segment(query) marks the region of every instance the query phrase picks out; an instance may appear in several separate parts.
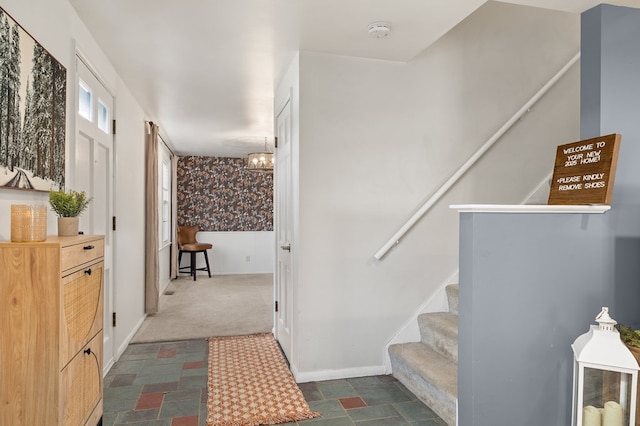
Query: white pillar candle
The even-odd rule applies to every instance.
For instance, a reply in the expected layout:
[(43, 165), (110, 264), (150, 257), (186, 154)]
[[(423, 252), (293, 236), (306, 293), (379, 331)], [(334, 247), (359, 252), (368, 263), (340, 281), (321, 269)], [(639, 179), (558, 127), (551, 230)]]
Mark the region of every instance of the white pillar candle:
[(614, 401), (609, 401), (605, 403), (604, 408), (603, 419), (602, 426), (624, 426), (624, 414), (622, 406), (618, 403)]
[(584, 407), (583, 412), (583, 419), (582, 426), (602, 426), (602, 415), (600, 409), (590, 405)]

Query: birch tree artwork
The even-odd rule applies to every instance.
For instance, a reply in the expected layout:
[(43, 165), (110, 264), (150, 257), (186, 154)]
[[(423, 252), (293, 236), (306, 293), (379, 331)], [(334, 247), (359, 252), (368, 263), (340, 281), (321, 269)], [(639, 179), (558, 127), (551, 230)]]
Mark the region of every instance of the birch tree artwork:
[(0, 188), (47, 191), (64, 187), (65, 169), (66, 86), (66, 69), (10, 17), (4, 10), (0, 8)]

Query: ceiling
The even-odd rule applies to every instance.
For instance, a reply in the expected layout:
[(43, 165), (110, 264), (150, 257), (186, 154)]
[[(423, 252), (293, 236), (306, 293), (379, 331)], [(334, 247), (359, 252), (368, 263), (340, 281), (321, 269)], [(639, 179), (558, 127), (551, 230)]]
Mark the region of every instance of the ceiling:
[[(161, 135), (182, 155), (243, 157), (250, 152), (264, 149), (265, 137), (273, 144), (273, 94), (277, 81), (298, 49), (395, 61), (409, 61), (483, 4), (485, 0), (148, 0), (69, 0), (148, 117), (160, 125)], [(511, 0), (510, 3), (542, 7), (578, 13), (598, 4), (599, 0)], [(368, 35), (368, 24), (384, 20), (392, 26), (390, 36), (374, 39)], [(608, 3), (640, 7), (640, 0), (619, 0)]]

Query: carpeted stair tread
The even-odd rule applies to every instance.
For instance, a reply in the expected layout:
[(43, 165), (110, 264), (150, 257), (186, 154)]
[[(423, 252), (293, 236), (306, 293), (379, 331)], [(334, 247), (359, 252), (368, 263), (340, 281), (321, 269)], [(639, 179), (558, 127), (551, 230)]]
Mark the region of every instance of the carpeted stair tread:
[(422, 343), (414, 342), (392, 345), (388, 347), (394, 376), (437, 414), (450, 425), (455, 425), (455, 410), (457, 395), (457, 364), (453, 361)]
[(458, 303), (459, 299), (458, 295), (459, 291), (459, 284), (452, 284), (445, 287), (446, 292), (449, 306), (449, 312), (456, 315), (458, 314)]
[(399, 359), (401, 358), (411, 369), (425, 378), (428, 378), (435, 385), (442, 387), (440, 388), (455, 399), (457, 395), (457, 364), (438, 353), (424, 344), (417, 342), (412, 342), (408, 343), (400, 344), (390, 346), (390, 353)]
[(421, 337), (421, 342), (447, 357), (455, 362), (458, 360), (458, 316), (447, 312), (439, 312), (437, 313), (426, 313), (418, 316), (418, 321)]

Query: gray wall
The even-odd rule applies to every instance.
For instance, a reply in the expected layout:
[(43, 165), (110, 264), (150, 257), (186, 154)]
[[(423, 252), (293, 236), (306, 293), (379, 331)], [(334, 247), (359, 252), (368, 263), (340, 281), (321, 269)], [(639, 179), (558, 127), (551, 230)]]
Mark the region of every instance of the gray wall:
[(612, 316), (621, 323), (638, 326), (640, 321), (640, 168), (636, 163), (640, 154), (640, 10), (602, 5), (584, 13), (582, 18), (581, 103), (581, 139), (617, 132), (623, 134), (611, 210), (603, 215), (462, 213), (460, 219), (459, 424), (463, 426), (540, 425), (570, 425), (573, 357), (570, 345), (577, 336), (587, 331), (602, 306), (609, 306)]
[[(573, 358), (570, 344), (581, 334), (587, 331), (601, 307), (613, 305), (611, 286), (606, 279), (606, 259), (612, 247), (607, 232), (606, 214), (541, 214), (461, 213), (459, 331), (459, 424), (465, 426), (527, 426), (568, 426), (571, 420), (571, 393)], [(612, 308), (612, 317), (617, 318), (618, 311)]]
[[(613, 246), (607, 257), (608, 278), (614, 296), (613, 311), (618, 321), (635, 326), (640, 326), (639, 290), (640, 286), (640, 168), (638, 164), (640, 154), (640, 9), (601, 5), (584, 13), (582, 18), (581, 117), (581, 138), (586, 139), (612, 133), (620, 133), (622, 137), (611, 212), (607, 214), (609, 236)], [(634, 289), (633, 298), (629, 291), (629, 287)]]

